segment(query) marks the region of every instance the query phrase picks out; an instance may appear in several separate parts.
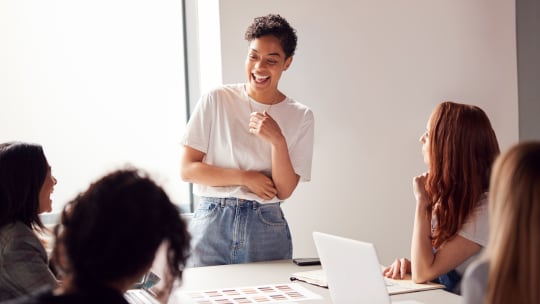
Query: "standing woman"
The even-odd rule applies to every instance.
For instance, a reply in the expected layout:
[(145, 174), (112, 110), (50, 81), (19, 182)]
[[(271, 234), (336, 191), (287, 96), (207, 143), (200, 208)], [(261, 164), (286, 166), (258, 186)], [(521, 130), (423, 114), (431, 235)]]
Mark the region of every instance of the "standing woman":
[(436, 281), (445, 285), (446, 290), (459, 293), (459, 284), (466, 267), (487, 243), (488, 233), (487, 210), (487, 194), (492, 164), (499, 153), (499, 147), (495, 133), (485, 112), (477, 106), (448, 102), (443, 102), (436, 107), (427, 124), (427, 130), (420, 139), (424, 161), (428, 166), (428, 171), (414, 178), (413, 183), (413, 190), (416, 200), (415, 216), (411, 246), (411, 259), (396, 259), (393, 264), (384, 270), (385, 276), (399, 279), (410, 273), (414, 282)]
[(284, 217), (280, 204), (292, 195), (300, 180), (310, 181), (313, 148), (314, 118), (309, 108), (287, 96), (278, 89), (280, 77), (291, 65), (297, 42), (296, 32), (281, 15), (270, 15), (255, 18), (245, 33), (245, 39), (249, 42), (245, 64), (247, 82), (220, 86), (201, 97), (188, 124), (182, 140), (183, 152), (181, 163), (181, 176), (183, 180), (195, 184), (194, 193), (201, 198), (190, 224), (193, 251), (189, 262), (189, 266), (206, 266), (292, 258), (292, 243), (288, 224)]
[(58, 286), (57, 280), (49, 268), (47, 254), (35, 231), (41, 231), (45, 228), (38, 214), (52, 211), (52, 202), (50, 196), (57, 181), (51, 174), (51, 169), (40, 145), (17, 142), (0, 143), (0, 300), (6, 300), (30, 293), (35, 290), (45, 286)]
[(540, 266), (539, 262), (540, 252), (540, 141), (532, 141), (518, 144), (499, 157), (495, 163), (491, 180), (489, 215), (490, 236), (488, 244), (481, 258), (468, 267), (464, 277), (462, 286), (464, 303), (486, 303), (495, 304), (512, 303), (517, 304), (540, 303)]

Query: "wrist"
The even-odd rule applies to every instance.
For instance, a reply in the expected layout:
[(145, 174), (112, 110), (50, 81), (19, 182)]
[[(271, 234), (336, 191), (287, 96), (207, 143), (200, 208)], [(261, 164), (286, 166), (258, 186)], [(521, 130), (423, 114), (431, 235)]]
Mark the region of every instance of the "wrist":
[(427, 209), (427, 208), (430, 204), (430, 202), (427, 196), (423, 195), (417, 195), (416, 198), (416, 204), (417, 206), (422, 208)]
[(239, 174), (238, 176), (239, 180), (238, 181), (241, 187), (242, 186), (247, 186), (247, 182), (249, 179), (250, 171), (239, 170)]
[(280, 136), (273, 141), (272, 140), (271, 144), (273, 147), (273, 148), (278, 150), (281, 149), (288, 149), (287, 144), (285, 137), (281, 134), (280, 135)]

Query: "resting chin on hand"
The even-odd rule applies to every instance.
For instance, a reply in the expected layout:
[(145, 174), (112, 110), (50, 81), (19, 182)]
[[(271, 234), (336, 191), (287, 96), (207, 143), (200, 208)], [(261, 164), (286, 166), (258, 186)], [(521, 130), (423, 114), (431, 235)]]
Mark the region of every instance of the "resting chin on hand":
[[(422, 218), (422, 213), (426, 210), (430, 203), (427, 198), (427, 194), (425, 188), (426, 180), (427, 182), (428, 172), (426, 172), (413, 178), (413, 193), (415, 197), (416, 201), (416, 212), (420, 212), (420, 218)], [(411, 261), (406, 258), (397, 258), (391, 265), (386, 267), (383, 271), (383, 275), (388, 278), (397, 279), (404, 279), (407, 274), (411, 274)], [(418, 219), (419, 214), (416, 214), (417, 218), (414, 220)], [(414, 240), (414, 234), (413, 237)]]

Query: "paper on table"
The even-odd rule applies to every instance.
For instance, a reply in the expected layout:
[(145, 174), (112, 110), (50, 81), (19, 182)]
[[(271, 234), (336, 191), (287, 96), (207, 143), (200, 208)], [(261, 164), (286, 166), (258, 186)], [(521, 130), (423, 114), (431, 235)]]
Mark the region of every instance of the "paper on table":
[(181, 296), (184, 298), (188, 298), (190, 303), (219, 304), (228, 303), (233, 304), (256, 303), (262, 302), (267, 303), (299, 302), (308, 300), (321, 299), (321, 296), (296, 283), (283, 284), (271, 284), (256, 286), (247, 286), (207, 290), (187, 291), (183, 291), (175, 296), (177, 300)]
[[(408, 277), (402, 280), (397, 280), (385, 278), (386, 286), (389, 294), (392, 295), (412, 292), (436, 289), (440, 289), (444, 288), (444, 285), (429, 282), (421, 284), (415, 283)], [(324, 271), (321, 269), (317, 269), (319, 270), (314, 270), (298, 272), (294, 273), (290, 276), (290, 280), (296, 280), (305, 282), (310, 284), (328, 288), (328, 285)]]

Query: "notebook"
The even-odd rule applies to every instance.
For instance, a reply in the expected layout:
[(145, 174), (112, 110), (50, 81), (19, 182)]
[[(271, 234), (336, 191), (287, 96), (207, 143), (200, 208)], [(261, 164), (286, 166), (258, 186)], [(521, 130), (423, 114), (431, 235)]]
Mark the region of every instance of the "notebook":
[[(327, 283), (333, 303), (338, 304), (358, 303), (387, 304), (391, 303), (390, 294), (416, 291), (440, 288), (445, 287), (439, 284), (416, 284), (409, 280), (387, 280), (383, 276), (380, 262), (373, 244), (319, 232), (313, 232), (313, 237), (322, 266), (322, 280)], [(416, 301), (400, 301), (395, 303), (421, 303)], [(392, 288), (397, 291), (392, 293)]]

